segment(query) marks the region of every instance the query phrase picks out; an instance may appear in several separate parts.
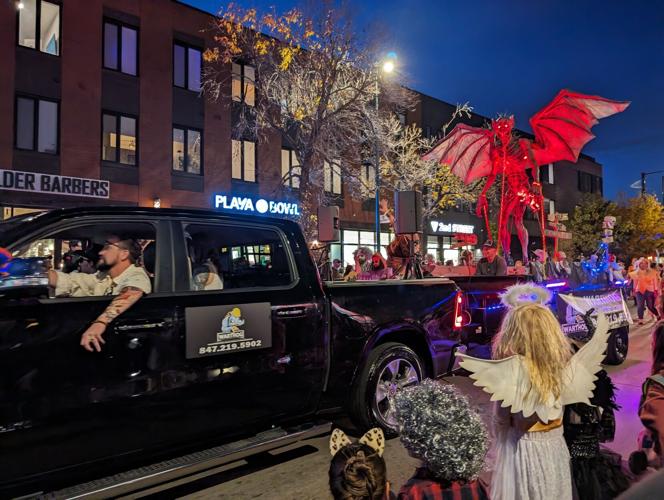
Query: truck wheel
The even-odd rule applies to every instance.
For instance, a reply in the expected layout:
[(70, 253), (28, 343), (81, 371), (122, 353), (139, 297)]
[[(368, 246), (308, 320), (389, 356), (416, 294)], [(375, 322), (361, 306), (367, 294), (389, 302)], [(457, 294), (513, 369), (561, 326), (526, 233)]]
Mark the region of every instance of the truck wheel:
[(629, 327), (622, 327), (612, 331), (608, 340), (607, 353), (605, 359), (605, 363), (611, 365), (619, 365), (623, 363), (627, 357), (629, 341)]
[(391, 398), (402, 388), (418, 384), (422, 380), (424, 372), (422, 363), (417, 354), (406, 345), (394, 342), (390, 342), (378, 346), (371, 352), (362, 368), (354, 385), (351, 397), (350, 412), (355, 424), (363, 431), (372, 427), (379, 426), (390, 436), (396, 435), (396, 425)]

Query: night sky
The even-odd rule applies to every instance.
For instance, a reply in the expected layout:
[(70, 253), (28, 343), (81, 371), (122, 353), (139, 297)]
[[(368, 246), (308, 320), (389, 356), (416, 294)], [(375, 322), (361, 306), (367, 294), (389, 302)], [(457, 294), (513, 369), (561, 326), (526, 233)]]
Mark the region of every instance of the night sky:
[[(515, 114), (517, 127), (529, 131), (528, 119), (551, 100), (561, 87), (618, 100), (629, 100), (633, 103), (625, 112), (603, 120), (593, 130), (597, 137), (583, 151), (604, 165), (605, 195), (613, 199), (620, 191), (632, 196), (638, 192), (628, 186), (640, 178), (639, 171), (664, 170), (664, 5), (660, 0), (550, 0), (400, 1), (396, 0), (348, 2), (357, 12), (357, 24), (378, 26), (387, 36), (385, 50), (398, 53), (400, 70), (410, 87), (453, 104), (469, 102), (477, 113), (491, 117), (501, 113)], [(301, 4), (297, 1), (273, 1), (239, 0), (239, 4), (262, 9), (274, 5), (281, 11)], [(217, 0), (185, 0), (191, 4), (212, 13), (227, 4)], [(648, 177), (648, 189), (661, 195), (661, 173)]]

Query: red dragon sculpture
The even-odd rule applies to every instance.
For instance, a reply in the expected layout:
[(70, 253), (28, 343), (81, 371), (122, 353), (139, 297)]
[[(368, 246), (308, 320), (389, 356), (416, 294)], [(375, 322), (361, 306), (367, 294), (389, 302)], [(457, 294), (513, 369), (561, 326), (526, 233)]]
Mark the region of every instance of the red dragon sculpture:
[[(528, 261), (528, 234), (523, 222), (526, 206), (538, 215), (543, 229), (543, 201), (538, 169), (540, 165), (566, 160), (575, 163), (582, 149), (594, 136), (590, 130), (601, 119), (625, 110), (630, 103), (615, 101), (596, 96), (586, 95), (562, 89), (551, 103), (532, 117), (530, 123), (535, 137), (534, 141), (513, 137), (514, 117), (492, 119), (491, 129), (474, 127), (459, 123), (452, 132), (435, 144), (431, 150), (422, 157), (426, 160), (434, 160), (446, 165), (467, 184), (483, 177), (488, 178), (477, 203), (477, 215), (484, 218), (488, 234), (490, 234), (486, 193), (499, 175), (501, 175), (501, 196), (498, 226), (498, 243), (502, 246), (506, 258), (510, 257), (511, 232), (509, 226), (509, 218), (513, 223), (521, 245), (524, 261)], [(531, 168), (531, 176), (526, 172)]]

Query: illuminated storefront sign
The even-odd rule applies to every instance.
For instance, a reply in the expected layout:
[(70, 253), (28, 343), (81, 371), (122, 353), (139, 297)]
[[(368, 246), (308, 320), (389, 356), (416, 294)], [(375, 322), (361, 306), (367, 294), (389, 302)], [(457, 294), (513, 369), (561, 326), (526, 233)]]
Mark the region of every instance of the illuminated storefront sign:
[(474, 225), (459, 224), (453, 223), (446, 223), (433, 220), (430, 222), (431, 228), (434, 233), (455, 233), (474, 234)]
[(297, 203), (288, 201), (280, 201), (268, 200), (256, 197), (221, 194), (214, 194), (214, 206), (216, 209), (258, 215), (271, 215), (300, 216), (299, 207)]

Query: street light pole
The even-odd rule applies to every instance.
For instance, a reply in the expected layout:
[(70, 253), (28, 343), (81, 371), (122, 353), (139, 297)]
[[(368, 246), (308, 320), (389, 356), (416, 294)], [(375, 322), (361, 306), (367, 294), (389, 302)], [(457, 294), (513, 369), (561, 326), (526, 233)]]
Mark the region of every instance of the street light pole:
[[(378, 138), (376, 137), (374, 131), (374, 153), (375, 183), (375, 252), (380, 252), (380, 240), (381, 236), (380, 223), (380, 172), (378, 144)], [(375, 106), (376, 114), (378, 114), (379, 107), (378, 94), (379, 89), (378, 78), (378, 72), (375, 73)]]

